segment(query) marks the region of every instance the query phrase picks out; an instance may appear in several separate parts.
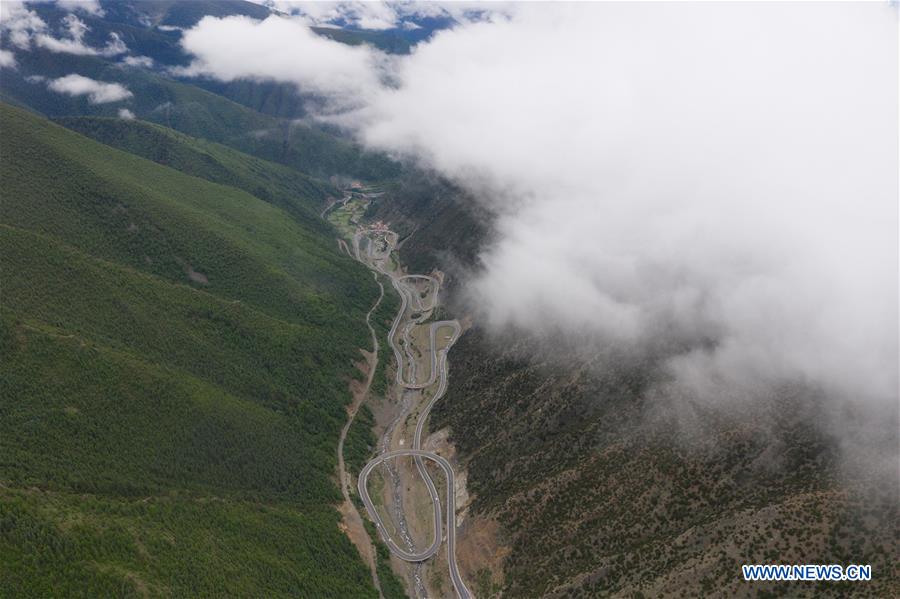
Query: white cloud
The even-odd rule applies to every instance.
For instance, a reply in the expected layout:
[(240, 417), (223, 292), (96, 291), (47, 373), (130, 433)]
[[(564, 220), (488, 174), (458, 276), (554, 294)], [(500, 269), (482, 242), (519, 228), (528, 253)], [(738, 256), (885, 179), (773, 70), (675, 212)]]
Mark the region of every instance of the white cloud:
[(14, 53), (10, 51), (0, 49), (0, 68), (10, 68), (15, 69), (17, 65)]
[(53, 52), (91, 56), (114, 56), (128, 52), (128, 48), (122, 40), (118, 33), (113, 32), (109, 34), (109, 41), (104, 48), (93, 48), (84, 44), (84, 35), (89, 29), (82, 20), (70, 13), (62, 20), (69, 35), (65, 38), (58, 39), (41, 32), (35, 36), (35, 43)]
[(76, 11), (80, 11), (86, 14), (90, 14), (96, 16), (103, 16), (105, 13), (100, 5), (99, 0), (57, 0), (56, 4), (61, 9), (72, 12)]
[(84, 35), (90, 28), (74, 14), (65, 15), (62, 22), (66, 32), (66, 37), (56, 38), (48, 33), (46, 23), (32, 11), (28, 10), (20, 3), (0, 4), (3, 19), (0, 23), (0, 30), (9, 35), (12, 43), (22, 49), (29, 49), (32, 43), (55, 53), (66, 53), (78, 55), (97, 55), (109, 57), (128, 52), (126, 46), (117, 33), (111, 33), (109, 42), (102, 48), (93, 48), (84, 43)]
[(374, 30), (390, 29), (396, 26), (398, 19), (398, 15), (395, 8), (383, 2), (337, 2), (329, 3), (307, 2), (305, 3), (294, 3), (302, 14), (309, 16), (313, 21), (323, 24), (345, 22), (359, 28)]
[(122, 58), (122, 62), (127, 65), (137, 67), (151, 68), (153, 66), (154, 62), (152, 58), (145, 56), (126, 56)]
[(274, 16), (258, 22), (245, 17), (204, 18), (192, 29), (183, 33), (182, 46), (197, 57), (189, 68), (177, 71), (178, 75), (210, 75), (226, 81), (241, 78), (266, 80), (270, 79), (293, 82), (305, 90), (330, 96), (336, 101), (358, 104), (364, 94), (379, 87), (376, 65), (384, 59), (382, 54), (365, 47), (352, 47), (332, 41), (317, 35), (299, 20)]
[(35, 42), (38, 46), (44, 47), (52, 52), (76, 54), (81, 55), (93, 55), (98, 53), (95, 49), (87, 47), (83, 42), (83, 38), (85, 34), (89, 29), (86, 24), (73, 14), (69, 14), (63, 20), (63, 24), (69, 37), (58, 39), (44, 33), (36, 35)]
[(456, 1), (443, 2), (425, 1), (396, 2), (351, 0), (347, 1), (291, 0), (251, 0), (280, 12), (302, 16), (310, 25), (325, 26), (347, 26), (360, 29), (381, 30), (396, 28), (415, 29), (416, 25), (406, 19), (429, 17), (438, 18), (449, 18), (461, 23), (493, 19), (514, 12), (515, 3), (507, 2), (478, 2)]
[(385, 150), (417, 154), (464, 185), (487, 181), (500, 235), (483, 257), (486, 270), (472, 285), (484, 319), (496, 327), (595, 335), (609, 343), (645, 344), (667, 335), (684, 341), (689, 350), (671, 361), (670, 368), (691, 390), (713, 396), (722, 387), (751, 389), (787, 381), (803, 380), (848, 397), (897, 401), (897, 103), (896, 24), (889, 8), (877, 5), (675, 5), (529, 5), (511, 22), (476, 25), (442, 33), (402, 64), (397, 89), (384, 89), (361, 115), (363, 140)]
[[(185, 48), (198, 56), (195, 70), (224, 79), (269, 78), (353, 99), (360, 109), (338, 118), (371, 147), (416, 157), (474, 192), (497, 214), (497, 236), (483, 255), (484, 271), (468, 285), (482, 322), (495, 329), (513, 327), (539, 335), (560, 333), (608, 345), (681, 347), (666, 365), (684, 391), (716, 401), (723, 393), (752, 396), (787, 382), (802, 382), (839, 397), (888, 405), (898, 400), (896, 11), (880, 4), (670, 3), (539, 3), (520, 5), (512, 16), (441, 32), (409, 56), (387, 63), (373, 50), (339, 49), (290, 19), (205, 19), (185, 35)], [(374, 65), (390, 68), (391, 85), (383, 85)]]
[(50, 80), (47, 87), (55, 92), (75, 96), (87, 95), (90, 103), (95, 104), (111, 103), (129, 98), (134, 96), (127, 88), (117, 83), (107, 83), (88, 78), (77, 74), (71, 74), (61, 78)]
[(13, 45), (20, 49), (26, 49), (30, 48), (32, 35), (46, 30), (46, 24), (35, 12), (28, 9), (23, 2), (15, 0), (8, 0), (0, 3), (0, 33), (8, 37)]
[(127, 120), (133, 120), (136, 118), (134, 113), (130, 110), (126, 108), (120, 108), (118, 111), (118, 115), (120, 119)]
[(394, 6), (384, 2), (328, 2), (288, 0), (268, 0), (257, 2), (282, 12), (302, 16), (311, 25), (332, 26), (339, 23), (361, 28), (377, 30), (388, 29), (397, 25), (398, 15)]
[(109, 57), (127, 53), (129, 51), (126, 45), (117, 32), (110, 32), (110, 38), (105, 47), (99, 50), (99, 54)]

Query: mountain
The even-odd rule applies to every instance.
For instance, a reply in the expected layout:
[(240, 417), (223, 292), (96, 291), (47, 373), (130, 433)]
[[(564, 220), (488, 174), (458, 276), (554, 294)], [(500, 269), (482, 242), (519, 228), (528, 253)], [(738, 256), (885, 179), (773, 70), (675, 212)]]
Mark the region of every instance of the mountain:
[(341, 193), (331, 185), (279, 164), (266, 161), (214, 142), (188, 136), (168, 128), (145, 121), (98, 117), (66, 117), (55, 120), (58, 124), (101, 142), (194, 176), (241, 189), (284, 210), (305, 226), (330, 235), (330, 229), (320, 217), (321, 208), (329, 197), (336, 197)]
[[(882, 575), (869, 582), (862, 596), (894, 596), (898, 581), (893, 563), (900, 552), (896, 490), (886, 483), (875, 459), (858, 459), (850, 464), (814, 389), (783, 386), (764, 403), (727, 411), (693, 402), (660, 405), (649, 391), (668, 376), (663, 366), (670, 347), (661, 346), (642, 354), (600, 346), (587, 352), (576, 340), (537, 338), (520, 330), (501, 335), (479, 322), (475, 313), (472, 325), (448, 353), (452, 372), (447, 394), (433, 409), (429, 426), (437, 440), (447, 435), (466, 475), (467, 505), (458, 547), (477, 596), (531, 597), (668, 596), (676, 589), (684, 596), (714, 596), (718, 593), (752, 596), (851, 596), (851, 583), (822, 583), (786, 590), (782, 583), (755, 583), (752, 593), (741, 579), (741, 564), (786, 563), (869, 564)], [(438, 268), (451, 275), (443, 301), (461, 320), (472, 310), (465, 293), (466, 276), (479, 270), (478, 257), (491, 237), (492, 217), (462, 191), (437, 177), (408, 172), (369, 206), (368, 218), (387, 221), (403, 238), (401, 254), (413, 273)], [(848, 410), (842, 416), (848, 422), (862, 421), (861, 415)]]
[[(454, 382), (431, 416), (433, 430), (448, 430), (468, 474), (467, 489), (473, 498), (460, 546), (482, 548), (483, 594), (522, 597), (665, 597), (676, 589), (685, 596), (767, 596), (850, 597), (853, 583), (826, 582), (786, 588), (784, 583), (755, 583), (751, 593), (741, 576), (741, 564), (869, 564), (881, 575), (866, 583), (865, 596), (893, 597), (898, 583), (894, 563), (900, 518), (894, 489), (865, 461), (848, 468), (839, 458), (840, 448), (822, 417), (818, 398), (807, 390), (783, 388), (766, 403), (724, 413), (695, 403), (664, 408), (648, 399), (648, 390), (665, 376), (658, 356), (636, 356), (602, 350), (589, 357), (559, 342), (512, 335), (498, 339), (476, 325), (450, 351)], [(486, 531), (493, 531), (491, 549), (484, 551)]]
[[(237, 187), (201, 179), (99, 143), (20, 109), (0, 107), (0, 176), (3, 182), (0, 230), (3, 282), (0, 417), (0, 485), (2, 588), (13, 596), (130, 594), (211, 595), (226, 589), (233, 595), (300, 596), (375, 596), (369, 574), (337, 524), (334, 450), (360, 348), (368, 346), (363, 317), (378, 293), (367, 270), (336, 252), (330, 234)], [(259, 161), (244, 164), (228, 151), (214, 148), (216, 176), (245, 187), (279, 190)], [(143, 124), (129, 138), (134, 146), (144, 145), (139, 136), (170, 138), (169, 147), (198, 152), (188, 139)], [(300, 177), (311, 195), (293, 207), (302, 218), (325, 188)]]
[(76, 73), (96, 80), (123, 85), (134, 95), (124, 106), (141, 119), (157, 123), (189, 135), (218, 142), (264, 159), (287, 165), (303, 172), (325, 177), (336, 173), (373, 180), (395, 177), (400, 173), (399, 166), (384, 156), (365, 151), (354, 144), (320, 128), (264, 114), (192, 85), (171, 80), (143, 69), (126, 66), (92, 56), (63, 55), (36, 49), (16, 55), (20, 66), (14, 71), (2, 70), (2, 97), (4, 101), (28, 108), (48, 117), (87, 116), (116, 116), (124, 104), (92, 104), (86, 96), (71, 97), (54, 92), (47, 87), (48, 80)]
[[(119, 37), (132, 55), (151, 59), (152, 65), (144, 68), (168, 78), (172, 78), (167, 68), (189, 66), (192, 57), (181, 48), (181, 31), (194, 26), (204, 16), (218, 17), (240, 16), (260, 20), (279, 13), (259, 4), (237, 0), (194, 0), (187, 2), (172, 0), (116, 0), (101, 2), (102, 15), (79, 11), (76, 16), (85, 24), (84, 43), (92, 47), (103, 47), (113, 34)], [(304, 93), (291, 84), (268, 81), (236, 80), (227, 83), (205, 78), (195, 79), (180, 78), (183, 82), (209, 91), (264, 114), (284, 119), (299, 119), (306, 116), (304, 102), (319, 100), (315, 94)], [(381, 31), (372, 31), (331, 27), (312, 27), (313, 32), (348, 45), (368, 44), (390, 54), (408, 54), (414, 44), (427, 38), (435, 31), (453, 25), (448, 19), (424, 18), (417, 29), (400, 28)], [(50, 2), (28, 5), (52, 30), (66, 36), (66, 19), (71, 13)], [(116, 58), (105, 61), (96, 57), (80, 57), (84, 59), (116, 64)], [(50, 63), (63, 56), (51, 53)], [(5, 77), (13, 76), (4, 72)]]
[[(0, 73), (0, 597), (112, 596), (402, 597), (418, 588), (435, 597), (450, 591), (446, 548), (421, 565), (392, 559), (352, 482), (380, 449), (408, 448), (422, 416), (424, 447), (449, 461), (455, 474), (459, 574), (477, 597), (892, 597), (900, 595), (900, 516), (896, 491), (876, 467), (885, 457), (850, 459), (834, 422), (864, 429), (852, 404), (832, 419), (815, 385), (782, 385), (755, 404), (722, 411), (694, 399), (658, 393), (677, 340), (654, 339), (638, 350), (521, 329), (497, 330), (486, 323), (465, 286), (498, 235), (495, 216), (460, 182), (364, 148), (345, 132), (310, 118), (323, 99), (289, 82), (185, 77), (192, 58), (181, 47), (182, 32), (206, 16), (266, 19), (278, 10), (239, 0), (99, 0), (99, 13), (50, 2), (27, 3), (52, 36), (95, 49), (80, 53), (52, 52), (34, 41), (24, 50), (4, 29), (0, 47), (14, 52), (16, 64)], [(449, 12), (403, 4), (394, 29), (362, 30), (353, 11), (335, 11), (314, 33), (348, 45), (368, 44), (415, 66), (416, 45), (457, 24)], [(431, 502), (409, 462), (369, 480), (389, 521), (427, 543), (431, 536)], [(743, 583), (741, 564), (872, 564), (874, 577), (867, 583)], [(410, 273), (432, 276), (407, 279), (408, 317), (398, 317), (395, 341), (418, 367), (433, 370), (431, 343), (450, 343), (446, 393), (428, 409), (437, 389), (398, 385), (394, 349), (388, 341), (401, 301), (394, 284)], [(369, 224), (379, 221), (398, 234), (397, 252), (385, 261), (392, 275), (377, 276), (347, 255), (357, 216)], [(114, 102), (54, 91), (52, 81), (75, 74), (128, 90)], [(465, 19), (495, 19), (498, 27), (476, 26), (481, 37), (518, 25), (490, 9), (472, 6)], [(347, 502), (339, 487), (336, 450), (344, 426), (343, 458), (350, 481)], [(459, 321), (459, 340), (424, 328), (445, 318)], [(608, 275), (573, 256), (573, 264), (591, 280)], [(423, 315), (429, 294), (440, 301), (420, 327), (405, 326)], [(347, 208), (333, 211), (331, 225), (321, 214), (336, 198), (348, 198)], [(374, 337), (380, 350), (369, 389), (367, 379)], [(97, 52), (117, 38), (128, 51)], [(393, 236), (361, 244), (375, 253)], [(417, 80), (398, 76), (396, 92)], [(521, 168), (542, 164), (535, 153)]]
[[(131, 67), (118, 56), (59, 54), (36, 46), (16, 52), (16, 69), (0, 69), (0, 154), (3, 201), (0, 209), (3, 285), (0, 309), (0, 344), (3, 348), (0, 449), (7, 458), (0, 467), (0, 562), (15, 566), (0, 573), (0, 587), (15, 596), (147, 594), (185, 596), (206, 595), (336, 597), (376, 595), (371, 574), (340, 527), (335, 451), (351, 380), (359, 376), (360, 350), (370, 344), (364, 316), (379, 292), (369, 272), (337, 250), (334, 230), (318, 214), (327, 200), (341, 193), (325, 180), (335, 176), (380, 180), (398, 175), (399, 165), (315, 124), (297, 121), (308, 98), (290, 85), (255, 82), (217, 83), (174, 78), (168, 67), (188, 65), (177, 31), (205, 15), (266, 17), (269, 10), (251, 3), (102, 2), (103, 15), (73, 12), (86, 26), (84, 44), (100, 48), (116, 33), (132, 54), (153, 60)], [(123, 86), (131, 95), (121, 102), (103, 103), (52, 91), (51, 81), (73, 74)], [(345, 458), (358, 471), (374, 443), (371, 412), (364, 407), (345, 441)], [(56, 36), (66, 37), (68, 12), (52, 4), (29, 4)], [(403, 595), (383, 547), (379, 547), (378, 578), (384, 596)], [(397, 303), (389, 295), (376, 315), (383, 329)]]

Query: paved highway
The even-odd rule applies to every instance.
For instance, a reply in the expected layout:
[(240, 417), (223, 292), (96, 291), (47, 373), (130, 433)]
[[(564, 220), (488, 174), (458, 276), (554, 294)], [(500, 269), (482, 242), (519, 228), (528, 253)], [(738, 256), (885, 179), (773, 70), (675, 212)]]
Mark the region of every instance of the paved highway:
[[(458, 597), (468, 599), (472, 597), (459, 573), (456, 557), (456, 519), (455, 496), (456, 488), (453, 468), (445, 458), (420, 448), (425, 425), (432, 408), (445, 392), (447, 385), (447, 352), (459, 336), (461, 329), (457, 320), (433, 322), (429, 328), (430, 373), (427, 381), (417, 383), (415, 373), (415, 358), (412, 354), (408, 335), (412, 327), (423, 323), (437, 304), (440, 281), (428, 275), (398, 275), (385, 269), (381, 263), (389, 259), (398, 238), (395, 232), (384, 230), (367, 230), (360, 228), (353, 238), (354, 253), (359, 261), (389, 277), (401, 300), (401, 306), (392, 323), (388, 338), (397, 362), (396, 384), (404, 389), (421, 390), (439, 384), (430, 400), (419, 413), (412, 448), (385, 452), (368, 462), (360, 473), (357, 486), (361, 498), (380, 535), (392, 553), (404, 561), (421, 562), (429, 559), (439, 552), (443, 539), (443, 521), (441, 504), (436, 487), (425, 466), (425, 460), (430, 460), (438, 465), (444, 473), (447, 485), (446, 518), (447, 556), (451, 581)], [(413, 456), (419, 474), (425, 483), (432, 503), (434, 520), (434, 537), (430, 547), (420, 552), (401, 548), (391, 536), (371, 499), (367, 487), (369, 474), (377, 466), (394, 458)], [(430, 286), (430, 301), (426, 307), (415, 284), (416, 280), (425, 280)], [(451, 328), (452, 332), (443, 348), (438, 350), (437, 331), (442, 328)], [(404, 321), (405, 352), (396, 343), (397, 332)], [(366, 244), (365, 259), (361, 256), (360, 243), (364, 239)], [(415, 305), (414, 312), (407, 317), (407, 312), (411, 305)], [(372, 235), (381, 236), (377, 242)]]

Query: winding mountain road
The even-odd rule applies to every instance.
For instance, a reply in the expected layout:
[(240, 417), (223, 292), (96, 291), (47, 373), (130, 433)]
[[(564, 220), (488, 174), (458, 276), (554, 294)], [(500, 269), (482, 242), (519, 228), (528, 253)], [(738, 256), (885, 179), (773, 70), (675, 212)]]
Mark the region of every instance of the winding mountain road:
[[(471, 595), (459, 572), (456, 556), (456, 484), (452, 465), (445, 458), (421, 448), (422, 434), (432, 408), (445, 392), (447, 385), (447, 352), (460, 335), (461, 327), (457, 320), (448, 320), (431, 323), (429, 329), (430, 374), (427, 381), (417, 383), (415, 373), (415, 356), (411, 355), (409, 333), (413, 326), (424, 324), (437, 303), (440, 280), (427, 275), (398, 275), (383, 268), (379, 263), (389, 259), (399, 237), (395, 233), (386, 229), (370, 230), (360, 228), (353, 238), (354, 253), (360, 262), (388, 277), (401, 299), (401, 305), (387, 337), (397, 361), (396, 385), (407, 390), (423, 390), (439, 382), (430, 400), (419, 413), (412, 448), (384, 452), (366, 464), (359, 474), (357, 485), (360, 496), (380, 535), (392, 553), (404, 561), (416, 563), (425, 561), (437, 554), (443, 542), (443, 525), (442, 509), (437, 489), (425, 465), (425, 460), (430, 460), (439, 466), (446, 477), (446, 522), (447, 556), (450, 578), (459, 599), (469, 599)], [(399, 457), (413, 457), (431, 499), (434, 517), (434, 539), (425, 551), (404, 550), (390, 535), (368, 492), (368, 477), (374, 468)], [(430, 284), (431, 294), (429, 305), (425, 306), (414, 282), (423, 280)], [(438, 350), (437, 331), (442, 328), (451, 328), (452, 332), (443, 348)], [(403, 352), (394, 340), (402, 323), (405, 346)], [(370, 234), (381, 235), (382, 248), (377, 248)], [(366, 244), (365, 259), (360, 250), (360, 242), (364, 237)], [(407, 311), (414, 305), (414, 311), (407, 317)], [(403, 374), (409, 370), (409, 377)]]

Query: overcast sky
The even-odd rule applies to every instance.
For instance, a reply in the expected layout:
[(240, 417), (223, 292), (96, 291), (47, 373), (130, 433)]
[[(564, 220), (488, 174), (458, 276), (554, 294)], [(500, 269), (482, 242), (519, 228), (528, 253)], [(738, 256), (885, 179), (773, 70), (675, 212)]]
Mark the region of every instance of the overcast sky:
[(634, 3), (505, 5), (502, 17), (442, 31), (407, 57), (388, 57), (367, 47), (350, 48), (310, 34), (304, 19), (206, 18), (184, 36), (184, 46), (198, 58), (192, 71), (226, 79), (250, 77), (288, 81), (335, 99), (339, 119), (367, 146), (414, 158), (471, 189), (497, 216), (498, 235), (483, 255), (484, 271), (466, 284), (483, 324), (492, 329), (558, 330), (591, 335), (602, 343), (640, 346), (666, 334), (692, 347), (666, 365), (682, 387), (699, 396), (717, 397), (725, 389), (752, 394), (787, 381), (803, 381), (839, 398), (888, 405), (898, 400), (897, 10), (880, 3)]

